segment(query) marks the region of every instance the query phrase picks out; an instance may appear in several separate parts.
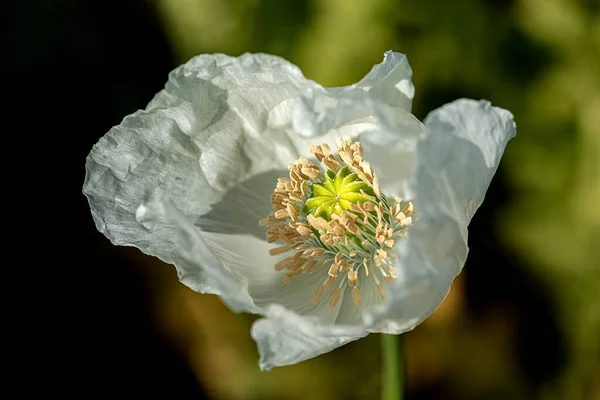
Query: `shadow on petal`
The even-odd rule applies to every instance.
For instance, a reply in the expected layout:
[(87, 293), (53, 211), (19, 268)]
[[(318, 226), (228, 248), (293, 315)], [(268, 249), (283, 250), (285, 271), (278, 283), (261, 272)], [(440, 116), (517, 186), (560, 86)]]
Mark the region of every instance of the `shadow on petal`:
[(258, 225), (259, 220), (266, 217), (272, 210), (270, 198), (279, 178), (288, 176), (288, 170), (279, 169), (258, 174), (244, 181), (237, 184), (227, 191), (220, 201), (212, 205), (210, 211), (202, 215), (196, 220), (195, 225), (205, 232), (237, 234), (248, 234), (264, 240), (266, 229)]

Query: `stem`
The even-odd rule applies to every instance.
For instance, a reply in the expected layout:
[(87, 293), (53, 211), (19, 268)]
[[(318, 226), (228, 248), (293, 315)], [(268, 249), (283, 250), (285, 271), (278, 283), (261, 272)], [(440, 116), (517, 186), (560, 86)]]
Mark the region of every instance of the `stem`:
[(403, 400), (403, 371), (401, 350), (400, 339), (399, 335), (395, 335), (381, 334), (383, 371), (382, 376), (382, 400)]

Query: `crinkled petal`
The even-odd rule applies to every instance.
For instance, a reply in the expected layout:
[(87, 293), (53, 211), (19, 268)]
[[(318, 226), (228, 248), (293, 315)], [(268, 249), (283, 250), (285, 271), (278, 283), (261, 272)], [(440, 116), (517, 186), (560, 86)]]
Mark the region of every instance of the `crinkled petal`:
[(238, 277), (222, 261), (209, 246), (206, 239), (188, 217), (175, 207), (170, 199), (163, 193), (155, 190), (136, 211), (136, 218), (140, 224), (154, 234), (167, 234), (177, 242), (180, 255), (194, 267), (194, 272), (199, 277), (185, 276), (182, 282), (191, 281), (192, 286), (199, 278), (216, 293), (228, 293), (221, 297), (233, 311), (259, 312), (248, 292), (246, 282)]
[(259, 319), (253, 324), (251, 332), (252, 337), (257, 343), (260, 355), (259, 367), (263, 370), (269, 370), (274, 367), (294, 364), (323, 354), (366, 335), (351, 336), (347, 335), (333, 336), (324, 335), (318, 328), (319, 324), (317, 320), (299, 316), (283, 307), (276, 305), (272, 305), (267, 310), (266, 314), (269, 318)]
[[(430, 113), (425, 120), (426, 130), (428, 137), (424, 145), (431, 145), (430, 149), (425, 148), (421, 153), (427, 151), (430, 155), (425, 162), (440, 167), (444, 172), (437, 180), (438, 185), (443, 178), (452, 185), (453, 195), (449, 194), (443, 198), (448, 206), (452, 206), (454, 216), (463, 224), (468, 224), (477, 209), (483, 201), (486, 192), (498, 166), (508, 141), (516, 135), (516, 127), (512, 115), (509, 111), (493, 106), (487, 101), (478, 101), (467, 99), (460, 99)], [(416, 185), (423, 185), (417, 180)], [(435, 138), (435, 141), (428, 138)], [(434, 170), (433, 166), (429, 169)]]
[(359, 88), (368, 92), (371, 98), (378, 100), (392, 107), (400, 108), (410, 112), (415, 91), (412, 81), (412, 70), (405, 55), (397, 52), (387, 51), (384, 56), (383, 62), (374, 66), (372, 69), (363, 79), (353, 86)]
[(460, 273), (467, 256), (467, 226), (476, 210), (483, 201), (485, 193), (496, 170), (508, 140), (515, 136), (516, 130), (512, 114), (505, 110), (491, 106), (488, 102), (462, 99), (449, 104), (429, 114), (425, 122), (425, 135), (418, 145), (414, 178), (414, 202), (417, 212), (416, 221), (409, 231), (408, 238), (397, 247), (399, 276), (395, 285), (389, 287), (390, 300), (366, 315), (365, 321), (369, 329), (397, 333), (412, 329), (435, 310), (446, 295), (454, 278)]
[(88, 199), (96, 225), (114, 244), (134, 246), (149, 254), (176, 265), (181, 280), (198, 292), (215, 292), (203, 279), (197, 268), (180, 255), (180, 243), (165, 230), (152, 231), (143, 227), (135, 218), (136, 209), (155, 189), (165, 193), (189, 220), (210, 225), (212, 206), (219, 202), (225, 194), (240, 182), (274, 169), (283, 169), (299, 155), (294, 140), (282, 126), (289, 125), (291, 104), (301, 91), (316, 84), (304, 78), (297, 67), (278, 57), (261, 54), (246, 54), (237, 58), (220, 55), (204, 55), (196, 57), (172, 72), (164, 89), (152, 100), (147, 109), (126, 117), (120, 125), (115, 127), (95, 145), (86, 161), (86, 177), (83, 190)]
[(403, 198), (412, 198), (413, 196), (408, 185), (411, 177), (414, 173), (415, 155), (418, 142), (424, 131), (423, 124), (411, 114), (397, 109), (393, 109), (394, 118), (386, 121), (379, 129), (367, 134), (361, 135), (360, 139), (363, 146), (366, 160), (370, 162), (376, 174), (382, 192), (388, 195)]
[(365, 159), (371, 163), (378, 177), (381, 190), (390, 195), (404, 197), (408, 195), (407, 183), (413, 172), (414, 158), (417, 143), (423, 132), (423, 125), (415, 116), (400, 108), (395, 108), (376, 100), (351, 94), (339, 94), (335, 101), (329, 99), (323, 89), (317, 88), (306, 93), (294, 106), (292, 117), (293, 128), (300, 135), (309, 139), (319, 139), (333, 131), (337, 132), (339, 136), (347, 135), (353, 137), (360, 133), (359, 138), (365, 150)]
[(337, 129), (342, 135), (349, 129), (359, 129), (364, 133), (359, 139), (365, 149), (365, 158), (372, 163), (377, 173), (381, 189), (391, 195), (403, 197), (410, 195), (406, 184), (412, 173), (413, 160), (417, 142), (423, 131), (422, 124), (410, 112), (414, 89), (411, 79), (412, 72), (405, 55), (389, 51), (385, 53), (384, 61), (376, 66), (358, 83), (350, 86), (328, 89), (317, 86), (304, 92), (294, 105), (292, 119), (294, 130), (300, 135), (307, 138), (315, 138)]
[(294, 105), (293, 123), (294, 129), (301, 135), (308, 137), (319, 136), (331, 130), (352, 122), (375, 116), (383, 126), (392, 127), (398, 118), (405, 121), (408, 119), (405, 114), (409, 115), (414, 94), (414, 88), (411, 80), (412, 72), (405, 55), (389, 51), (385, 53), (383, 62), (377, 65), (360, 81), (356, 84), (343, 87), (327, 88), (316, 86), (305, 92), (300, 100)]

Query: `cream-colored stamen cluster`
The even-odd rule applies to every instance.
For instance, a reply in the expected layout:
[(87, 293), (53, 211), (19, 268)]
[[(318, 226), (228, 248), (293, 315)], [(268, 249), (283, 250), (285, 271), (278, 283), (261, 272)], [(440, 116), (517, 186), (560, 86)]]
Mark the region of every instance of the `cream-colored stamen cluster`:
[[(322, 285), (315, 291), (311, 301), (316, 304), (325, 293), (332, 290), (328, 303), (332, 308), (338, 303), (345, 287), (350, 287), (354, 305), (361, 303), (359, 279), (373, 279), (381, 297), (385, 298), (383, 283), (395, 280), (397, 276), (391, 249), (396, 242), (406, 236), (407, 229), (412, 223), (413, 205), (398, 198), (391, 198), (381, 193), (375, 174), (369, 163), (362, 158), (363, 150), (359, 142), (352, 142), (348, 137), (337, 141), (338, 149), (337, 157), (326, 144), (311, 146), (309, 150), (326, 169), (322, 169), (303, 156), (289, 166), (289, 178), (280, 178), (271, 199), (274, 210), (266, 218), (259, 221), (259, 225), (268, 227), (266, 235), (269, 244), (279, 239), (286, 244), (270, 251), (271, 256), (293, 251), (294, 254), (274, 264), (277, 271), (287, 270), (282, 280), (286, 283), (304, 273), (320, 273), (321, 266), (326, 266), (327, 272)], [(345, 275), (345, 279), (340, 279), (340, 274)]]

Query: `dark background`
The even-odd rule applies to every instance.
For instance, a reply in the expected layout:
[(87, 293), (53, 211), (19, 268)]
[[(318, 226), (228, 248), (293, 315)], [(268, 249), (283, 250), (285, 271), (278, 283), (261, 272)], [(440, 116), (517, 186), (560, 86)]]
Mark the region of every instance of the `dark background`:
[[(252, 316), (233, 315), (212, 296), (195, 295), (176, 282), (174, 270), (133, 250), (113, 247), (95, 228), (82, 192), (85, 159), (93, 144), (124, 116), (143, 107), (164, 86), (168, 72), (194, 53), (220, 51), (238, 54), (246, 50), (272, 52), (289, 58), (305, 69), (309, 77), (331, 85), (348, 84), (361, 77), (388, 47), (407, 54), (415, 72), (415, 114), (421, 119), (431, 110), (458, 97), (486, 98), (515, 113), (519, 137), (510, 143), (504, 162), (470, 228), (470, 255), (465, 269), (441, 310), (405, 338), (408, 399), (591, 399), (599, 393), (596, 379), (600, 354), (597, 344), (597, 269), (593, 265), (597, 228), (594, 211), (573, 217), (566, 210), (576, 194), (597, 206), (591, 185), (598, 182), (594, 153), (579, 150), (584, 137), (593, 148), (599, 133), (575, 107), (554, 104), (570, 102), (560, 91), (550, 100), (541, 88), (555, 84), (541, 79), (555, 66), (578, 64), (600, 66), (592, 38), (588, 53), (575, 34), (597, 32), (598, 7), (594, 1), (571, 2), (583, 17), (560, 29), (575, 31), (570, 52), (523, 21), (539, 3), (528, 1), (458, 1), (450, 8), (441, 2), (403, 3), (381, 0), (391, 9), (372, 19), (387, 32), (374, 39), (373, 53), (346, 56), (357, 63), (322, 72), (321, 61), (308, 62), (321, 45), (317, 34), (320, 18), (333, 18), (314, 2), (291, 2), (288, 8), (275, 1), (260, 1), (250, 14), (241, 2), (225, 2), (231, 15), (250, 21), (247, 38), (203, 46), (173, 34), (175, 22), (159, 2), (132, 0), (9, 2), (3, 6), (2, 41), (4, 88), (3, 200), (8, 241), (4, 254), (7, 331), (15, 335), (7, 344), (9, 379), (21, 393), (36, 392), (78, 396), (105, 395), (271, 399), (313, 396), (304, 386), (314, 386), (324, 398), (378, 398), (379, 388), (378, 336), (374, 335), (302, 365), (259, 374), (256, 351), (248, 337)], [(562, 235), (578, 237), (578, 257), (566, 255), (563, 267), (573, 273), (562, 276), (543, 255), (564, 241), (551, 238), (541, 244), (529, 238), (552, 237), (555, 227), (535, 224), (548, 218), (536, 208), (554, 208), (553, 215), (561, 215)], [(587, 69), (571, 84), (583, 89), (593, 105), (600, 93), (593, 68)], [(553, 179), (583, 168), (589, 175)], [(364, 388), (350, 388), (344, 383), (359, 378)], [(535, 92), (551, 105), (538, 104)], [(534, 22), (545, 28), (553, 19)]]
[(7, 157), (8, 184), (3, 187), (9, 198), (6, 215), (15, 221), (14, 245), (22, 249), (10, 265), (17, 278), (4, 282), (7, 287), (18, 287), (16, 296), (25, 298), (26, 311), (18, 311), (20, 339), (25, 339), (21, 352), (16, 354), (21, 391), (70, 395), (83, 398), (94, 395), (144, 397), (153, 395), (202, 397), (202, 386), (195, 381), (184, 357), (163, 337), (151, 312), (152, 289), (143, 273), (123, 250), (114, 248), (95, 228), (82, 190), (85, 158), (94, 143), (125, 115), (143, 107), (164, 84), (164, 78), (174, 66), (173, 56), (153, 9), (143, 1), (113, 1), (100, 2), (58, 1), (11, 2), (3, 6), (6, 19), (3, 37), (8, 43), (3, 57), (4, 79), (10, 90), (4, 101), (12, 109), (3, 116), (11, 128), (3, 130), (11, 145), (2, 147)]

